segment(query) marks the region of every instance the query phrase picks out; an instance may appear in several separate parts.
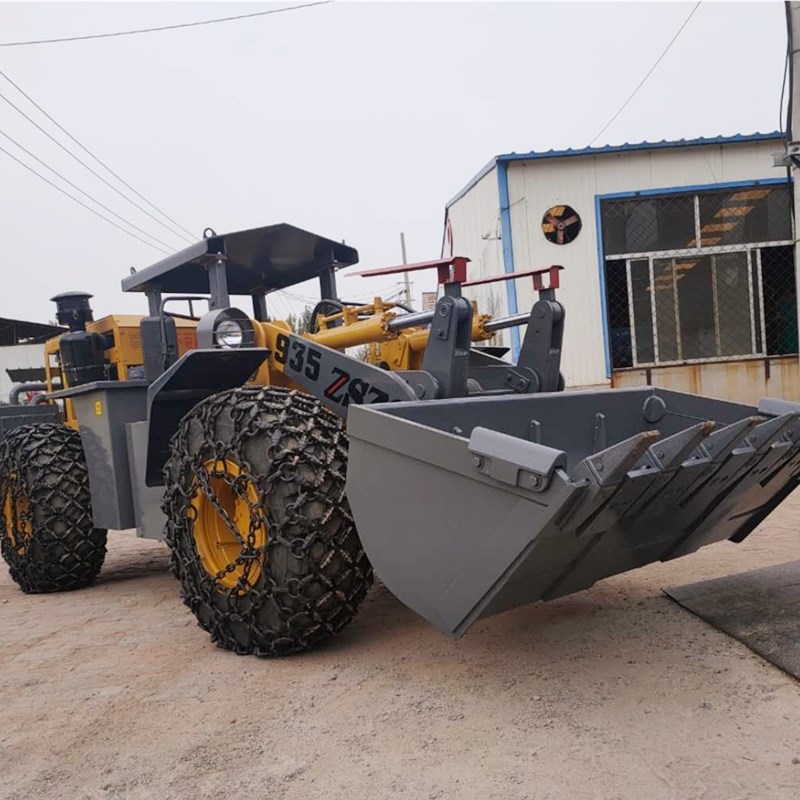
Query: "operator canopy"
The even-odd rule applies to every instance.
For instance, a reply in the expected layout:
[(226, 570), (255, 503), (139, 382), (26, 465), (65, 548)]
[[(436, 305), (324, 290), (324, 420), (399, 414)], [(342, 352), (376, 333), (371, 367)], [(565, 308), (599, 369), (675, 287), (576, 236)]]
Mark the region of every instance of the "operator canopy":
[(123, 279), (122, 290), (128, 292), (146, 292), (155, 291), (175, 293), (210, 294), (209, 273), (204, 267), (221, 256), (225, 257), (228, 292), (233, 295), (247, 295), (285, 288), (319, 276), (332, 268), (338, 269), (358, 263), (358, 253), (356, 249), (287, 224), (282, 223), (254, 229), (219, 235), (212, 233), (208, 238)]

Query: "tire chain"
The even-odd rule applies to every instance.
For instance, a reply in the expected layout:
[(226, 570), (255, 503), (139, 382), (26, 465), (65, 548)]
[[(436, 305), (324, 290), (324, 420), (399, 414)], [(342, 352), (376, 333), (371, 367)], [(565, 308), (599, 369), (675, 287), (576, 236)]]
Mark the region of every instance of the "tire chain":
[[(9, 432), (0, 447), (0, 550), (9, 567), (11, 577), (27, 593), (55, 592), (81, 588), (92, 582), (102, 567), (106, 550), (106, 530), (93, 527), (88, 475), (80, 435), (64, 425), (47, 423), (19, 427)], [(9, 494), (13, 528), (17, 533), (7, 530), (5, 504)], [(23, 543), (19, 541), (21, 527), (28, 531)]]
[[(217, 644), (244, 655), (279, 656), (306, 650), (340, 631), (355, 615), (373, 580), (372, 568), (359, 541), (344, 493), (348, 441), (341, 421), (311, 395), (278, 387), (244, 387), (220, 393), (201, 402), (183, 419), (171, 442), (171, 455), (164, 471), (166, 487), (162, 509), (168, 518), (166, 540), (172, 551), (172, 569), (181, 582), (183, 600)], [(201, 563), (191, 534), (194, 517), (191, 503), (198, 489), (206, 494), (243, 548), (235, 560), (215, 576), (208, 575)], [(257, 487), (258, 499), (250, 505), (250, 527), (245, 538), (216, 499), (203, 464), (215, 461), (210, 477), (224, 478), (236, 496), (245, 500), (248, 482)], [(244, 457), (246, 443), (266, 434), (270, 461), (269, 475), (257, 474)], [(281, 547), (303, 566), (304, 575), (278, 583), (268, 567)], [(281, 506), (282, 518), (268, 511), (281, 483), (296, 487), (294, 501)], [(214, 439), (217, 421), (227, 415), (234, 430), (229, 443)], [(271, 628), (258, 619), (261, 608), (272, 602), (281, 623)], [(241, 471), (234, 479), (216, 466), (233, 456)], [(244, 568), (235, 588), (225, 588), (219, 580), (240, 566)], [(186, 446), (196, 425), (202, 433), (202, 444), (192, 456)], [(261, 574), (255, 587), (245, 587), (254, 561), (261, 560)], [(255, 547), (256, 531), (264, 524), (268, 533), (265, 547)], [(321, 517), (312, 519), (307, 512), (316, 503), (326, 509)], [(230, 631), (243, 625), (249, 630), (244, 643)], [(202, 610), (212, 611), (213, 620), (204, 620)], [(323, 586), (319, 597), (312, 592)]]

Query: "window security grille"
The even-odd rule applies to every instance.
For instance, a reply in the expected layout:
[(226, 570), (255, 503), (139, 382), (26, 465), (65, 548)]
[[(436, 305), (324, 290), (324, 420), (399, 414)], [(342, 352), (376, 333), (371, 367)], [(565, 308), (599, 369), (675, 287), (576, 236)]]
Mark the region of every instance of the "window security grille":
[(752, 188), (607, 200), (601, 202), (601, 211), (607, 305), (611, 342), (612, 364), (615, 369), (798, 353), (798, 337), (790, 187), (756, 187)]

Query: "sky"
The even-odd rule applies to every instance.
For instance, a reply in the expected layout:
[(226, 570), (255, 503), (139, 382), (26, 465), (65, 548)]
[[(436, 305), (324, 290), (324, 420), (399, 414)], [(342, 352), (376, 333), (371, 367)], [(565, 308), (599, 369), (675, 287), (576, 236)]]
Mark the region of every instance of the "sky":
[[(587, 146), (632, 92), (691, 11), (694, 3), (337, 2), (292, 12), (199, 27), (132, 36), (22, 47), (0, 47), (0, 68), (73, 135), (143, 195), (200, 239), (206, 226), (222, 233), (285, 221), (358, 248), (361, 269), (400, 264), (400, 232), (405, 232), (409, 262), (439, 257), (445, 205), (494, 154)], [(596, 145), (777, 130), (786, 43), (783, 2), (703, 2), (657, 69)], [(0, 316), (41, 321), (54, 318), (53, 294), (74, 289), (92, 292), (96, 319), (109, 313), (147, 313), (142, 295), (120, 293), (121, 278), (162, 258), (163, 254), (99, 220), (0, 152), (0, 229), (3, 241)], [(0, 2), (0, 42), (73, 36), (180, 23), (283, 7), (294, 3), (33, 3)], [(0, 129), (101, 202), (177, 250), (187, 244), (98, 181), (0, 98)], [(361, 300), (378, 290), (396, 291), (392, 278), (346, 277), (339, 277), (340, 296)], [(64, 142), (69, 142), (0, 76), (0, 92)], [(76, 195), (48, 171), (0, 135), (0, 145)], [(302, 301), (284, 296), (274, 299), (271, 312), (278, 317), (302, 307)], [(433, 277), (415, 274), (413, 294), (434, 288)], [(304, 283), (293, 294), (314, 297), (317, 287)]]

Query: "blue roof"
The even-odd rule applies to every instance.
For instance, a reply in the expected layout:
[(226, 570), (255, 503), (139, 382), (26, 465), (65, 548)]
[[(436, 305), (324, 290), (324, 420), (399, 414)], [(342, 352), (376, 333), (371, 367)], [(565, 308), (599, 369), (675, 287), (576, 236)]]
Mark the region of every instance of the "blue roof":
[(474, 176), (465, 187), (446, 204), (447, 209), (462, 197), (499, 163), (505, 163), (523, 160), (533, 160), (579, 156), (591, 156), (623, 152), (699, 146), (720, 145), (777, 140), (782, 140), (785, 136), (780, 130), (767, 133), (739, 134), (729, 136), (701, 137), (692, 139), (664, 140), (653, 142), (626, 143), (621, 145), (608, 145), (575, 149), (571, 148), (562, 150), (532, 151), (524, 153), (509, 153), (497, 155)]

